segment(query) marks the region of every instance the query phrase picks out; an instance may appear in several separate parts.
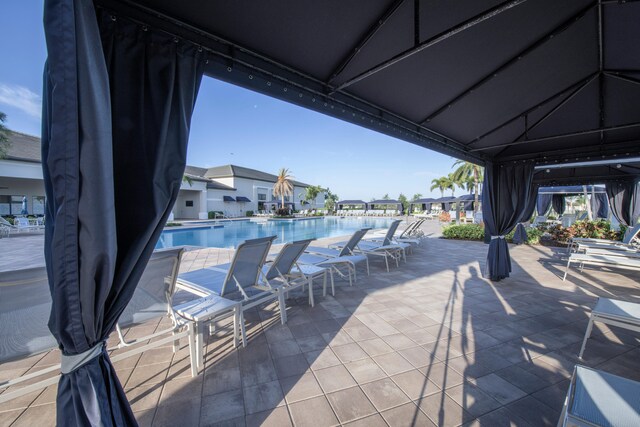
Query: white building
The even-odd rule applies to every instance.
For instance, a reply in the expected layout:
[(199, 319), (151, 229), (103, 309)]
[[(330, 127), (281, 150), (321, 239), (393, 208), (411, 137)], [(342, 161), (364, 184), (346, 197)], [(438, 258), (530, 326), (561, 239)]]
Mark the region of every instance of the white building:
[(27, 197), (27, 209), (29, 214), (44, 215), (44, 207), (45, 195), (41, 162), (41, 146), (39, 138), (15, 132), (9, 132), (10, 145), (6, 159), (0, 159), (0, 215), (19, 215), (21, 211), (23, 198)]
[[(269, 211), (280, 206), (280, 201), (273, 196), (273, 187), (277, 179), (275, 175), (235, 165), (227, 165), (209, 168), (187, 166), (184, 173), (188, 180), (182, 182), (180, 191), (172, 212), (170, 219), (207, 219), (209, 211), (218, 211), (230, 217), (244, 216), (247, 211)], [(11, 131), (9, 137), (11, 144), (6, 158), (0, 161), (0, 215), (16, 215), (21, 213), (23, 198), (27, 198), (28, 214), (43, 215), (45, 195), (41, 164), (41, 147), (39, 138)], [(296, 209), (308, 209), (324, 207), (324, 194), (320, 194), (315, 201), (308, 205), (301, 204), (308, 185), (294, 180), (294, 197), (286, 197), (286, 203)]]
[[(273, 188), (278, 176), (264, 172), (235, 165), (225, 165), (206, 169), (192, 166), (186, 166), (185, 174), (191, 182), (182, 182), (180, 194), (172, 212), (175, 218), (186, 219), (206, 219), (209, 211), (223, 212), (226, 216), (233, 217), (244, 216), (247, 211), (269, 211), (280, 206), (281, 201), (273, 196)], [(285, 203), (295, 209), (307, 209), (320, 208), (324, 206), (324, 194), (319, 194), (315, 201), (307, 205), (302, 204), (306, 189), (310, 185), (293, 180), (294, 190), (293, 197), (285, 197)]]

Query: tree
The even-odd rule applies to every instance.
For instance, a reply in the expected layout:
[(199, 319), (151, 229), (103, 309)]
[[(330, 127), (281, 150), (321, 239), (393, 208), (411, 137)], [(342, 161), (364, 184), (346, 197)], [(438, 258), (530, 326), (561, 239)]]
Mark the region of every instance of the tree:
[(193, 179), (187, 175), (183, 175), (182, 181), (183, 183), (187, 183), (190, 186), (192, 186), (193, 182)]
[(277, 176), (277, 179), (273, 189), (273, 194), (277, 197), (281, 197), (281, 208), (284, 209), (285, 207), (285, 196), (291, 196), (293, 193), (293, 185), (291, 181), (293, 177), (288, 169), (284, 168), (281, 168)]
[(474, 201), (474, 211), (477, 212), (479, 207), (479, 203), (480, 183), (483, 179), (483, 169), (481, 166), (462, 160), (457, 160), (452, 167), (458, 167), (453, 173), (453, 175), (457, 181), (467, 183), (471, 180), (473, 181)]
[(389, 200), (390, 198), (389, 194), (387, 193), (381, 198), (384, 200)]
[(4, 123), (6, 120), (6, 114), (0, 111), (0, 159), (6, 158), (8, 154), (8, 151), (11, 145), (8, 136), (9, 130), (5, 127)]
[(436, 189), (439, 189), (441, 193), (441, 197), (445, 196), (444, 195), (444, 191), (448, 188), (449, 182), (448, 178), (446, 177), (439, 177), (441, 178), (436, 178), (431, 181), (432, 183), (430, 190), (432, 191)]
[(411, 200), (413, 202), (422, 198), (422, 194), (421, 193), (417, 193), (415, 194), (414, 194)]
[(325, 208), (331, 211), (333, 211), (335, 207), (335, 205), (338, 200), (338, 195), (334, 194), (327, 187), (325, 194)]
[(400, 193), (397, 200), (402, 204), (404, 212), (408, 212), (409, 210), (409, 202), (406, 196), (402, 193)]
[(319, 186), (309, 186), (305, 189), (305, 193), (300, 197), (309, 204), (316, 199), (319, 194), (325, 190)]

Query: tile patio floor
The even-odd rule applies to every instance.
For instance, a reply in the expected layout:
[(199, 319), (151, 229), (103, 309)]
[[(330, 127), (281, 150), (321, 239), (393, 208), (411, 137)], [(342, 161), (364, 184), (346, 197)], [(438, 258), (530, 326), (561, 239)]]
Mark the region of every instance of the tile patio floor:
[[(487, 249), (483, 243), (452, 241), (430, 238), (405, 263), (387, 273), (380, 260), (373, 260), (371, 276), (361, 273), (354, 288), (339, 280), (335, 297), (317, 295), (315, 309), (307, 306), (303, 297), (289, 300), (287, 325), (281, 326), (274, 305), (247, 314), (248, 347), (238, 350), (231, 348), (229, 335), (223, 331), (209, 337), (206, 352), (206, 371), (191, 379), (186, 341), (175, 355), (168, 346), (116, 363), (116, 368), (141, 426), (315, 426), (455, 426), (459, 425), (504, 426), (540, 426), (556, 424), (590, 311), (598, 295), (640, 302), (640, 274), (596, 270), (572, 271), (565, 283), (558, 277), (564, 267), (553, 249), (542, 247), (512, 246), (513, 277), (498, 283), (487, 282), (480, 275)], [(597, 325), (587, 347), (584, 364), (640, 381), (640, 335)], [(53, 425), (55, 410), (55, 386), (5, 404), (0, 409), (0, 426)], [(55, 362), (57, 355), (52, 353), (0, 366), (0, 377), (14, 376)], [(182, 268), (188, 270), (228, 260), (229, 251), (211, 249), (187, 253)], [(128, 336), (147, 333), (159, 325), (145, 325), (128, 330)]]

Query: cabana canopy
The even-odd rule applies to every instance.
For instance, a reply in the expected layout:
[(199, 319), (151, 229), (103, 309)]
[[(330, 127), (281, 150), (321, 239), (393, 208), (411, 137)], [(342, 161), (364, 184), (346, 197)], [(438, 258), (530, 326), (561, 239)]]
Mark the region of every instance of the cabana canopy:
[(398, 200), (390, 199), (381, 199), (379, 200), (375, 200), (367, 203), (367, 209), (377, 209), (379, 205), (380, 206), (396, 206), (397, 211), (402, 211), (403, 209), (403, 205)]
[(367, 203), (361, 200), (343, 200), (336, 203), (336, 206), (338, 206), (338, 209), (342, 209), (343, 206), (363, 206), (363, 210), (367, 208)]
[[(640, 55), (636, 55), (640, 30), (640, 2), (607, 0), (533, 1), (461, 0), (454, 2), (367, 0), (202, 2), (197, 0), (45, 0), (45, 32), (49, 54), (44, 93), (43, 136), (44, 178), (47, 197), (47, 225), (45, 253), (54, 303), (50, 326), (62, 346), (67, 368), (58, 387), (58, 424), (132, 425), (136, 423), (102, 345), (129, 300), (176, 199), (184, 169), (190, 120), (201, 77), (205, 74), (453, 156), (485, 165), (483, 217), (490, 240), (487, 275), (496, 281), (510, 274), (510, 258), (504, 237), (531, 208), (539, 185), (605, 183), (615, 214), (628, 223), (634, 220), (640, 160)], [(133, 202), (146, 205), (132, 214), (128, 208)]]
[(415, 205), (420, 205), (422, 210), (429, 211), (431, 210), (431, 204), (436, 200), (433, 198), (423, 198), (412, 201), (410, 204), (410, 211), (413, 211)]
[(479, 163), (527, 160), (550, 166), (577, 161), (616, 160), (612, 163), (593, 164), (589, 168), (553, 169), (536, 177), (544, 181), (602, 182), (638, 174), (640, 159), (615, 167), (625, 158), (638, 157), (640, 132), (640, 59), (635, 53), (640, 32), (640, 2), (579, 0), (562, 2), (551, 0), (525, 1), (460, 0), (453, 8), (448, 3), (403, 0), (302, 2), (291, 0), (275, 2), (215, 2), (156, 0), (95, 0), (95, 4), (194, 42), (212, 53), (204, 73), (440, 152)]
[[(580, 185), (575, 185), (573, 186), (558, 186), (540, 187), (538, 191), (538, 195), (547, 194), (560, 194), (569, 196), (572, 195), (580, 195), (584, 194), (584, 186)], [(586, 190), (588, 194), (596, 193), (606, 194), (606, 189), (604, 186), (594, 185), (586, 185)]]

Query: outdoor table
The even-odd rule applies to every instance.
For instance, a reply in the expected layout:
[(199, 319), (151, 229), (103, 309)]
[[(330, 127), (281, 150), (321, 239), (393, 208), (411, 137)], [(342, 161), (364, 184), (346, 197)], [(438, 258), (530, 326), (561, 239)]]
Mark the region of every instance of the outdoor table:
[(192, 366), (192, 374), (195, 370), (195, 376), (203, 367), (203, 348), (204, 344), (203, 335), (204, 325), (209, 322), (227, 315), (233, 315), (233, 334), (234, 346), (237, 347), (238, 343), (238, 336), (240, 335), (243, 347), (246, 347), (246, 341), (242, 311), (241, 302), (231, 300), (215, 295), (211, 295), (176, 306), (174, 310), (177, 314), (191, 322), (190, 344), (194, 345), (196, 353), (196, 367)]
[(313, 307), (315, 304), (313, 290), (313, 279), (322, 276), (323, 278), (323, 296), (326, 296), (327, 274), (329, 271), (331, 283), (332, 295), (335, 296), (335, 291), (333, 273), (330, 268), (309, 264), (299, 264), (292, 270), (292, 274), (299, 275), (305, 279), (309, 287), (308, 294), (309, 292), (309, 304)]

